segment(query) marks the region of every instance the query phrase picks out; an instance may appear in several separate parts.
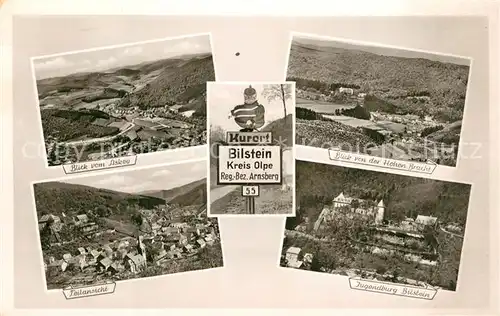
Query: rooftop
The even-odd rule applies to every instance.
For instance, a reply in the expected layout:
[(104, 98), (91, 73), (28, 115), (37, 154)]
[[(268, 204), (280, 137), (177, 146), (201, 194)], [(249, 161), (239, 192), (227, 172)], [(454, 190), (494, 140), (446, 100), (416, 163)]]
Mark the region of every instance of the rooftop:
[(294, 247), (290, 247), (289, 249), (288, 247), (287, 253), (296, 254), (298, 255), (300, 253), (301, 249), (302, 248)]

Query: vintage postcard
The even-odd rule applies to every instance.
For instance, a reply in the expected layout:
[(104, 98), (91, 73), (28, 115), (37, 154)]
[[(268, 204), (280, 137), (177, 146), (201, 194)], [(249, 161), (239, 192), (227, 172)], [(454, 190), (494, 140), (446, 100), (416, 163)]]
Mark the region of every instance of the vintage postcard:
[[(439, 165), (455, 167), (457, 163), (462, 124), (471, 64), (470, 58), (412, 50), (298, 33), (292, 35), (286, 80), (296, 81), (296, 108), (297, 128), (296, 145), (330, 149), (329, 154), (334, 160), (375, 165), (410, 171), (430, 173)], [(389, 159), (369, 161), (370, 157), (361, 156), (375, 156)]]
[(64, 166), (65, 173), (72, 173), (135, 164), (139, 154), (197, 146), (206, 144), (206, 82), (216, 80), (209, 33), (136, 43), (32, 58), (32, 67), (38, 99), (40, 117), (45, 144), (47, 166)]
[(193, 161), (97, 175), (74, 177), (34, 183), (33, 190), (46, 285), (48, 290), (86, 287), (124, 280), (135, 279), (210, 268), (222, 267), (223, 261), (217, 219), (207, 218), (206, 209), (206, 160)]
[(208, 83), (207, 94), (209, 141), (209, 174), (208, 215), (294, 215), (294, 121), (293, 117), (295, 84), (291, 82), (272, 82), (228, 83)]
[[(280, 265), (286, 267), (347, 276), (351, 279), (351, 287), (381, 292), (431, 299), (438, 289), (456, 291), (471, 188), (469, 184), (421, 178), (297, 160), (296, 165), (297, 189), (297, 210), (296, 217), (287, 218)], [(397, 284), (404, 285), (400, 289)]]

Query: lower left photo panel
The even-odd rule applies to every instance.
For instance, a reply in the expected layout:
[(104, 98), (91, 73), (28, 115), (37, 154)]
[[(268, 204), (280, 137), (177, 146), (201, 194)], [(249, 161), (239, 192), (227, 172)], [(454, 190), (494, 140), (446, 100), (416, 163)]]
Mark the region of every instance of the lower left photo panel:
[(89, 176), (73, 177), (33, 183), (34, 202), (37, 216), (41, 256), (47, 290), (58, 290), (104, 284), (114, 284), (119, 281), (159, 276), (182, 272), (223, 267), (223, 258), (217, 218), (207, 218), (206, 205), (206, 186), (207, 164), (205, 160), (199, 160)]

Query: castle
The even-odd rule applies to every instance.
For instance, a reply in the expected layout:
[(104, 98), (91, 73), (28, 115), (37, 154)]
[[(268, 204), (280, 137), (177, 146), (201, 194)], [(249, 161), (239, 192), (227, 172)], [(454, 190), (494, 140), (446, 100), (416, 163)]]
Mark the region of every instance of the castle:
[(385, 205), (382, 199), (378, 202), (364, 200), (346, 196), (342, 191), (336, 198), (334, 198), (331, 206), (325, 206), (314, 225), (314, 230), (318, 230), (322, 223), (325, 221), (331, 220), (338, 211), (346, 210), (352, 214), (355, 214), (373, 219), (375, 225), (380, 225), (384, 222)]

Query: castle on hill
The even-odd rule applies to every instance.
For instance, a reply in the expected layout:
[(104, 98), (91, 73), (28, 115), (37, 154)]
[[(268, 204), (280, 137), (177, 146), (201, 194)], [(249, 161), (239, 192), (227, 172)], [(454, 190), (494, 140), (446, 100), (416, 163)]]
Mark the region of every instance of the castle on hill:
[(384, 221), (385, 205), (382, 199), (377, 203), (377, 201), (369, 201), (350, 197), (341, 192), (338, 196), (334, 198), (331, 205), (324, 207), (314, 225), (314, 230), (318, 230), (322, 223), (333, 219), (336, 213), (341, 212), (348, 212), (351, 216), (356, 215), (366, 218), (370, 218), (375, 225), (382, 225), (383, 221)]

